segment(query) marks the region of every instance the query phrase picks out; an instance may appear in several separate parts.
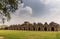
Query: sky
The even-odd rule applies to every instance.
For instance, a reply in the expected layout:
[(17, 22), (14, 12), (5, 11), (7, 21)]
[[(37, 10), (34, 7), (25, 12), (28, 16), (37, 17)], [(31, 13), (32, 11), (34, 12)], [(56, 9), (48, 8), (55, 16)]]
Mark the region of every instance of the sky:
[(9, 25), (12, 24), (20, 24), (24, 22), (24, 21), (28, 21), (32, 23), (34, 22), (39, 23), (37, 22), (45, 23), (45, 22), (49, 23), (53, 21), (60, 24), (60, 0), (23, 0), (23, 3), (22, 4), (18, 4), (19, 6), (18, 5), (18, 10), (15, 11), (17, 12), (11, 13), (11, 20), (9, 20), (11, 21), (4, 23)]

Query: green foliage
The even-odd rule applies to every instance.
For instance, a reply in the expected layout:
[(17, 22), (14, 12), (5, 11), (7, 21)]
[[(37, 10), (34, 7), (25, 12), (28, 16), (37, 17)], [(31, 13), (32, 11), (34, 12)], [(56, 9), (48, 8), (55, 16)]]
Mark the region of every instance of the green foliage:
[(1, 10), (3, 6), (0, 2), (0, 10)]
[[(5, 17), (3, 16), (7, 17), (4, 19), (7, 19), (8, 22), (11, 18), (10, 13), (11, 12), (12, 13), (16, 11), (18, 8), (18, 0), (0, 0), (0, 14), (3, 15), (2, 19), (3, 18)], [(3, 21), (4, 20), (2, 20), (2, 21)]]

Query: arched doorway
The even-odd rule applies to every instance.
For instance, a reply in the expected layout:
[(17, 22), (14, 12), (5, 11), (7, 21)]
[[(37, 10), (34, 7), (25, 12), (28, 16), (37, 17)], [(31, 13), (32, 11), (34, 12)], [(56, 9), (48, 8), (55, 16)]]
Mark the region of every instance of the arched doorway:
[(44, 31), (47, 31), (47, 28), (45, 26)]
[(18, 30), (18, 29), (19, 28), (15, 29)]
[(54, 27), (53, 28), (52, 26), (51, 31), (54, 31)]
[(25, 27), (22, 29), (25, 30)]
[(40, 31), (40, 27), (39, 26), (38, 31)]
[(33, 29), (34, 30), (35, 30), (34, 26)]
[(30, 31), (30, 28), (29, 29)]

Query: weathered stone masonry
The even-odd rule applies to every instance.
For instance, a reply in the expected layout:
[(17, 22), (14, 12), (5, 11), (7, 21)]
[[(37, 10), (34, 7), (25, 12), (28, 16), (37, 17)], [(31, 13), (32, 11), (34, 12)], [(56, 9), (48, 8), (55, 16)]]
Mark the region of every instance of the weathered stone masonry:
[(59, 24), (52, 22), (49, 24), (48, 25), (46, 21), (45, 24), (39, 23), (35, 24), (37, 23), (30, 24), (32, 23), (26, 22), (25, 21), (22, 25), (18, 24), (20, 25), (10, 25), (10, 26), (5, 28), (5, 29), (12, 30), (24, 30), (37, 31), (59, 31), (60, 29), (59, 28)]

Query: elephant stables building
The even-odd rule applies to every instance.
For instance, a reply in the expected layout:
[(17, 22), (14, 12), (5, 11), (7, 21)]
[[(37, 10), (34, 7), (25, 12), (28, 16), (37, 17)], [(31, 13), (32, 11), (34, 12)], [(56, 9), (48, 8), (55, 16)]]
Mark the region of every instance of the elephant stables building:
[(10, 25), (9, 27), (5, 27), (6, 31), (7, 29), (10, 30), (24, 30), (37, 31), (59, 31), (60, 29), (59, 24), (52, 22), (48, 24), (46, 21), (45, 24), (39, 23), (35, 24), (37, 23), (30, 24), (32, 23), (26, 22), (24, 22), (24, 23), (20, 25), (21, 24), (15, 25)]

